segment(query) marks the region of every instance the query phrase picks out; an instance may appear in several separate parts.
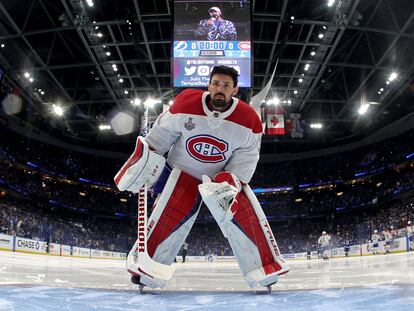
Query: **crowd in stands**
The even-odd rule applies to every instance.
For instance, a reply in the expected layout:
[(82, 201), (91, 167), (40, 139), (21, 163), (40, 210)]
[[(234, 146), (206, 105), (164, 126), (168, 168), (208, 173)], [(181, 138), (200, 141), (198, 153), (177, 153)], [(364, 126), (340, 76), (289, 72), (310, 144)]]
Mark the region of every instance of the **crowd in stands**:
[(391, 167), (406, 160), (406, 156), (413, 153), (414, 130), (410, 130), (402, 135), (356, 149), (334, 154), (327, 154), (323, 156), (299, 160), (273, 163), (259, 163), (252, 181), (253, 187), (259, 187), (263, 188), (288, 185), (292, 186), (310, 183), (316, 183), (324, 181), (347, 180), (355, 178), (355, 174)]
[[(414, 130), (397, 137), (347, 152), (309, 159), (271, 164), (260, 164), (251, 184), (261, 188), (291, 185), (293, 190), (257, 194), (272, 227), (282, 253), (297, 252), (317, 247), (316, 242), (322, 231), (327, 231), (332, 236), (332, 246), (341, 246), (347, 238), (353, 243), (365, 243), (374, 229), (382, 230), (387, 227), (403, 228), (407, 220), (414, 220), (413, 196), (401, 200), (400, 196), (414, 191), (414, 163), (412, 158), (406, 157), (414, 152), (412, 143)], [(113, 186), (98, 185), (80, 181), (80, 177), (98, 181), (110, 185), (114, 174), (122, 163), (77, 154), (41, 143), (28, 140), (10, 132), (11, 137), (0, 136), (0, 232), (8, 234), (76, 246), (127, 252), (135, 239), (136, 198), (132, 194), (118, 192)], [(203, 206), (196, 223), (188, 238), (190, 255), (231, 255), (232, 251), (206, 207)], [(354, 175), (360, 172), (369, 172), (358, 177)], [(303, 183), (320, 183), (302, 187)]]
[(81, 178), (99, 182), (105, 184), (113, 185), (113, 177), (124, 162), (118, 159), (106, 159), (91, 155), (57, 147), (53, 145), (44, 143), (18, 134), (6, 128), (0, 127), (2, 134), (0, 137), (0, 154), (7, 156), (12, 160), (19, 163), (25, 163), (29, 162), (37, 166), (39, 170), (70, 179), (75, 180)]
[[(127, 221), (122, 222), (112, 219), (101, 219), (93, 221), (85, 219), (59, 215), (43, 211), (37, 206), (36, 212), (30, 210), (29, 202), (22, 207), (22, 201), (16, 201), (9, 198), (0, 204), (0, 232), (38, 240), (96, 249), (127, 252), (135, 240), (136, 234), (134, 225)], [(318, 248), (317, 241), (322, 231), (327, 231), (331, 236), (331, 247), (342, 247), (346, 238), (350, 240), (351, 244), (359, 244), (369, 242), (371, 234), (375, 229), (381, 232), (386, 229), (396, 228), (399, 236), (405, 236), (406, 232), (404, 230), (409, 220), (414, 221), (414, 194), (406, 199), (393, 202), (390, 206), (385, 206), (378, 211), (373, 210), (357, 215), (353, 213), (344, 217), (335, 217), (314, 222), (302, 223), (297, 223), (293, 225), (280, 225), (271, 222), (272, 229), (282, 253), (304, 252), (308, 246), (312, 251)], [(196, 224), (187, 238), (189, 245), (189, 255), (203, 256), (213, 254), (226, 256), (232, 255), (232, 251), (227, 241), (216, 224)]]
[(102, 219), (94, 220), (59, 214), (41, 209), (45, 206), (38, 205), (33, 207), (33, 202), (18, 200), (9, 197), (6, 199), (2, 199), (0, 205), (0, 233), (8, 234), (36, 240), (45, 241), (49, 243), (56, 243), (87, 248), (125, 252), (128, 247), (134, 242), (134, 228), (130, 222), (122, 222), (111, 219)]

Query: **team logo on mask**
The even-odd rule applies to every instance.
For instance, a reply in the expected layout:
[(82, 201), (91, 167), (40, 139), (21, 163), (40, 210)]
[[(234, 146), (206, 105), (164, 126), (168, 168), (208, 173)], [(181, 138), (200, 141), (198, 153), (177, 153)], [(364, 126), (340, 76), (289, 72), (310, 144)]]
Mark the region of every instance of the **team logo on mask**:
[(215, 163), (224, 161), (226, 158), (225, 153), (228, 149), (228, 143), (222, 140), (216, 138), (212, 136), (204, 135), (198, 135), (189, 138), (186, 143), (186, 148), (191, 157), (201, 162), (206, 163)]

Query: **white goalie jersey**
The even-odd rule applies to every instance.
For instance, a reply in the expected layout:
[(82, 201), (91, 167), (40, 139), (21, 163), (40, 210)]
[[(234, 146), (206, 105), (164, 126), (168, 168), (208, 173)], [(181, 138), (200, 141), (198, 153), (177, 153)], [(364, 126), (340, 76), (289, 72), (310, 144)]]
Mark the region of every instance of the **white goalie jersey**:
[(202, 175), (207, 175), (211, 177), (224, 170), (233, 173), (244, 183), (249, 182), (255, 170), (259, 157), (259, 151), (262, 132), (262, 124), (257, 114), (252, 107), (237, 98), (233, 98), (233, 104), (226, 112), (211, 111), (208, 107), (208, 99), (209, 93), (198, 90), (189, 89), (184, 91), (176, 97), (170, 109), (159, 116), (146, 138), (149, 145), (161, 154), (168, 152), (168, 163), (201, 180)]

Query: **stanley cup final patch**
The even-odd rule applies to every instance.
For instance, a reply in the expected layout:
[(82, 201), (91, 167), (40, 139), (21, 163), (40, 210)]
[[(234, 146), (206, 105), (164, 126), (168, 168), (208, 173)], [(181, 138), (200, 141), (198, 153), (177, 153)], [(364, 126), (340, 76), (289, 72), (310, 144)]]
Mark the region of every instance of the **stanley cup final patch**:
[(196, 124), (194, 123), (193, 122), (193, 118), (191, 117), (190, 116), (188, 120), (184, 125), (185, 129), (187, 129), (189, 131), (193, 130), (195, 128)]

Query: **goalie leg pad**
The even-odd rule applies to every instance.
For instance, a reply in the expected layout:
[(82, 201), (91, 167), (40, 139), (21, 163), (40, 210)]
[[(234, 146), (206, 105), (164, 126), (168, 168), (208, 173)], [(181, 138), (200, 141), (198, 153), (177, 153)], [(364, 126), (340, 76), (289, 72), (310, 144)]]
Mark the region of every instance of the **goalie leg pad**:
[[(261, 207), (256, 197), (248, 185), (244, 185), (242, 190), (236, 197), (230, 208), (229, 213), (232, 217), (227, 216), (216, 219), (223, 233), (227, 238), (237, 259), (241, 271), (249, 287), (262, 286), (266, 286), (277, 282), (279, 276), (288, 272), (289, 269), (281, 256), (275, 239)], [(210, 204), (215, 201), (203, 196), (206, 204), (213, 216), (218, 215), (222, 215), (222, 208), (216, 204)]]
[[(199, 180), (174, 167), (170, 173), (161, 193), (155, 202), (153, 211), (148, 221), (147, 248), (149, 257), (156, 261), (157, 263), (171, 265), (185, 240), (194, 223), (199, 211), (201, 204), (201, 198), (198, 191)], [(137, 261), (135, 249), (138, 245), (137, 241), (130, 252), (127, 258), (127, 268), (130, 273), (140, 277), (140, 282), (152, 288), (164, 287), (168, 280), (161, 277), (154, 277), (156, 271), (150, 275), (141, 270), (137, 269)], [(154, 186), (160, 190), (162, 181), (161, 180)], [(163, 173), (169, 172), (168, 165)]]
[(154, 209), (151, 216), (148, 221), (148, 254), (156, 261), (165, 264), (172, 264), (181, 247), (193, 225), (200, 209), (201, 203), (201, 197), (198, 192), (198, 187), (200, 180), (174, 167), (164, 187), (163, 191), (156, 200)]

